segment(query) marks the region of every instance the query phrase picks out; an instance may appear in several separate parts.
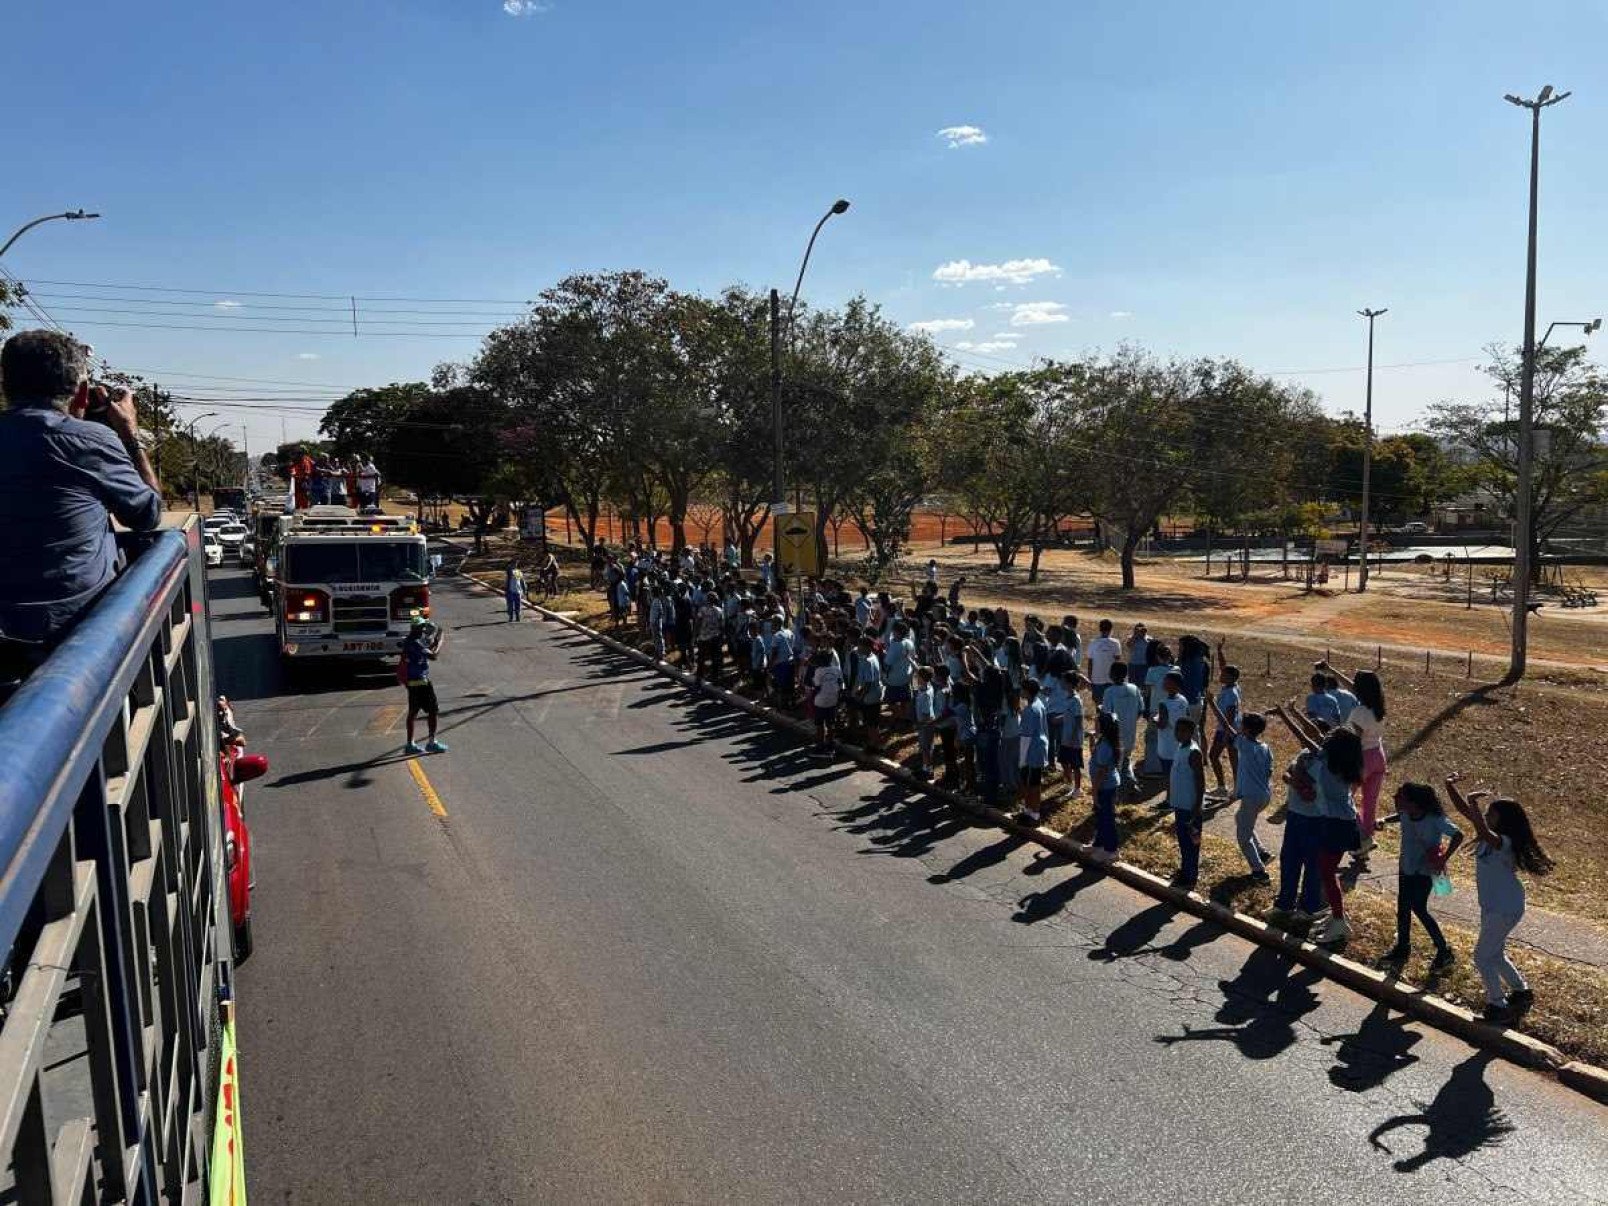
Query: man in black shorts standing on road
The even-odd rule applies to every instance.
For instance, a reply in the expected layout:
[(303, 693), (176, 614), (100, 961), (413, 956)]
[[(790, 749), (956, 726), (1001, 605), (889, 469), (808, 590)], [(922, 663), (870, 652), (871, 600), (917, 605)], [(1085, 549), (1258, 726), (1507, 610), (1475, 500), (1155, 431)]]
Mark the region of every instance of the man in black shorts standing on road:
[[(439, 710), (436, 695), (430, 677), (430, 663), (439, 656), (444, 637), (443, 633), (421, 617), (414, 617), (409, 636), (403, 642), (400, 674), (408, 694), (406, 722), (407, 741), (405, 749), (408, 754), (447, 752), (448, 746), (436, 738)], [(421, 711), (427, 716), (428, 740), (422, 748), (414, 741), (416, 717)]]

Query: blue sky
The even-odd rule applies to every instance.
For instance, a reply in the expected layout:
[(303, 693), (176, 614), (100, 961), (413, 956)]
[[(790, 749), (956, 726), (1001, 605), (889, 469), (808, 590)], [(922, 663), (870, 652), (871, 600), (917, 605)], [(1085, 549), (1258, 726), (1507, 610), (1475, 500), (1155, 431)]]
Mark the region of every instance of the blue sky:
[[(1135, 341), (1161, 352), (1234, 355), (1266, 371), (1330, 369), (1301, 375), (1334, 411), (1362, 406), (1363, 306), (1389, 306), (1378, 327), (1378, 363), (1375, 393), (1382, 428), (1400, 427), (1436, 399), (1476, 392), (1482, 345), (1518, 339), (1522, 310), (1527, 116), (1500, 99), (1550, 83), (1579, 91), (1544, 118), (1540, 320), (1590, 318), (1608, 308), (1608, 239), (1603, 238), (1608, 8), (1584, 3), (1225, 4), (819, 0), (816, 4), (559, 0), (547, 7), (494, 0), (332, 0), (251, 5), (144, 4), (13, 5), (0, 51), (11, 120), (1, 227), (78, 204), (105, 214), (99, 223), (56, 223), (24, 236), (3, 265), (34, 285), (39, 301), (116, 364), (148, 371), (193, 396), (236, 400), (193, 407), (248, 426), (256, 448), (317, 426), (310, 407), (348, 387), (425, 376), (435, 362), (472, 355), (479, 331), (567, 272), (643, 267), (685, 288), (789, 285), (812, 223), (839, 194), (854, 205), (821, 236), (805, 296), (827, 305), (863, 292), (899, 321), (969, 323), (934, 335), (977, 370)], [(359, 297), (360, 329), (408, 332), (352, 338), (341, 298)], [(241, 333), (117, 327), (114, 323), (257, 327)], [(103, 289), (109, 284), (193, 290), (182, 294)], [(939, 136), (950, 127), (976, 127), (986, 139)], [(450, 305), (372, 298), (485, 299)]]

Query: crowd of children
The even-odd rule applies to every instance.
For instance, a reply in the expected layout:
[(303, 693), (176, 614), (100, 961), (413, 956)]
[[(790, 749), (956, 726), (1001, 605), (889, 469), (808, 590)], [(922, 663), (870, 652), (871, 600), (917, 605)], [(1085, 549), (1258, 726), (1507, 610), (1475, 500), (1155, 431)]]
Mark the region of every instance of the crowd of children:
[[(1398, 934), (1383, 964), (1398, 964), (1409, 956), (1412, 919), (1417, 918), (1437, 949), (1431, 971), (1442, 971), (1454, 957), (1429, 908), (1448, 861), (1464, 841), (1431, 784), (1402, 783), (1391, 816), (1376, 815), (1386, 770), (1384, 686), (1373, 670), (1347, 676), (1319, 661), (1306, 699), (1247, 711), (1239, 673), (1223, 648), (1186, 634), (1172, 647), (1137, 624), (1125, 640), (1103, 619), (1086, 645), (1076, 615), (1050, 624), (1031, 614), (1018, 621), (1005, 607), (965, 608), (962, 578), (941, 593), (934, 562), (912, 599), (807, 577), (795, 597), (767, 554), (755, 580), (742, 572), (733, 545), (719, 553), (707, 544), (672, 555), (638, 546), (592, 552), (592, 586), (605, 592), (615, 626), (639, 625), (660, 659), (674, 658), (702, 678), (718, 678), (728, 656), (757, 695), (810, 717), (818, 756), (830, 756), (834, 737), (881, 750), (888, 728), (915, 732), (918, 774), (1039, 823), (1045, 788), (1058, 773), (1074, 799), (1087, 787), (1095, 821), (1091, 856), (1106, 863), (1118, 857), (1118, 795), (1140, 798), (1139, 780), (1160, 781), (1158, 806), (1169, 811), (1180, 858), (1175, 885), (1196, 885), (1207, 800), (1237, 804), (1234, 834), (1252, 880), (1273, 885), (1270, 863), (1279, 863), (1272, 922), (1309, 925), (1311, 941), (1336, 946), (1351, 936), (1340, 872), (1345, 857), (1365, 865), (1379, 828), (1400, 825)], [(1528, 986), (1504, 953), (1506, 939), (1523, 915), (1524, 891), (1517, 872), (1542, 875), (1551, 867), (1519, 803), (1478, 791), (1465, 798), (1454, 774), (1445, 783), (1451, 802), (1473, 825), (1481, 931), (1473, 959), (1486, 990), (1488, 1016), (1505, 1020), (1528, 1001)], [(1270, 717), (1284, 723), (1301, 749), (1283, 773), (1282, 839), (1276, 853), (1261, 845), (1256, 824), (1272, 803), (1274, 756), (1266, 738)]]

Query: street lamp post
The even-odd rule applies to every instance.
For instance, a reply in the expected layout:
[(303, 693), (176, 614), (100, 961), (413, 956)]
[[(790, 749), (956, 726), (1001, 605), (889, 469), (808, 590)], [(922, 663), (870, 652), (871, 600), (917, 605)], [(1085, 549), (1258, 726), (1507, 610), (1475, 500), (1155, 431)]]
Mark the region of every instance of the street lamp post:
[(81, 208), (79, 210), (41, 216), (26, 223), (15, 231), (0, 248), (1, 258), (23, 234), (34, 227), (53, 220), (66, 220), (73, 221), (98, 219), (101, 215), (97, 213), (89, 213)]
[[(778, 516), (785, 507), (785, 488), (783, 466), (783, 432), (780, 309), (779, 292), (772, 288), (769, 297), (772, 414), (773, 424), (773, 516)], [(816, 238), (828, 220), (847, 211), (851, 205), (846, 199), (838, 199), (817, 223), (808, 242), (788, 308), (788, 338), (791, 345), (793, 314)], [(773, 545), (777, 570), (780, 571), (780, 523), (773, 519)]]
[(1534, 402), (1539, 148), (1540, 119), (1542, 110), (1567, 98), (1570, 92), (1556, 93), (1551, 85), (1545, 86), (1533, 101), (1509, 94), (1503, 98), (1510, 103), (1529, 110), (1532, 118), (1529, 188), (1526, 284), (1518, 427), (1518, 466), (1516, 494), (1515, 567), (1513, 578), (1513, 610), (1511, 630), (1510, 664), (1504, 681), (1514, 683), (1522, 679), (1526, 669), (1530, 589), (1533, 570), (1531, 551), (1533, 524), (1531, 489), (1533, 478), (1533, 406)]
[(1357, 313), (1368, 320), (1368, 345), (1365, 402), (1365, 421), (1362, 489), (1359, 541), (1360, 562), (1358, 584), (1358, 593), (1364, 593), (1367, 589), (1369, 574), (1368, 562), (1371, 478), (1371, 462), (1373, 442), (1372, 413), (1373, 362), (1374, 354), (1374, 320), (1389, 310), (1364, 308)]
[(217, 417), (217, 412), (206, 412), (185, 422), (189, 434), (192, 464), (192, 509), (199, 515), (199, 457), (196, 430), (198, 423), (204, 419)]

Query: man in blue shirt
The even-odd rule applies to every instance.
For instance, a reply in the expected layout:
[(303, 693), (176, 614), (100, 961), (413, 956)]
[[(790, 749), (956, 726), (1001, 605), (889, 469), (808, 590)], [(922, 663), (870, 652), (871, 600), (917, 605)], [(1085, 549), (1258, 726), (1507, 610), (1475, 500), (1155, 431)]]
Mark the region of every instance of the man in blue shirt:
[(153, 530), (162, 519), (159, 483), (139, 442), (135, 403), (128, 391), (114, 400), (104, 389), (89, 386), (88, 348), (63, 333), (39, 330), (15, 334), (0, 351), (0, 381), (9, 407), (0, 417), (0, 634), (12, 641), (38, 646), (55, 644), (115, 577), (117, 550), (107, 516), (134, 530)]
[[(430, 663), (439, 656), (444, 634), (421, 616), (416, 616), (403, 643), (399, 676), (407, 689), (406, 740), (405, 751), (410, 754), (447, 752), (448, 746), (436, 738), (439, 708), (433, 684), (430, 680)], [(421, 711), (427, 716), (428, 742), (421, 748), (414, 739), (416, 717)]]

